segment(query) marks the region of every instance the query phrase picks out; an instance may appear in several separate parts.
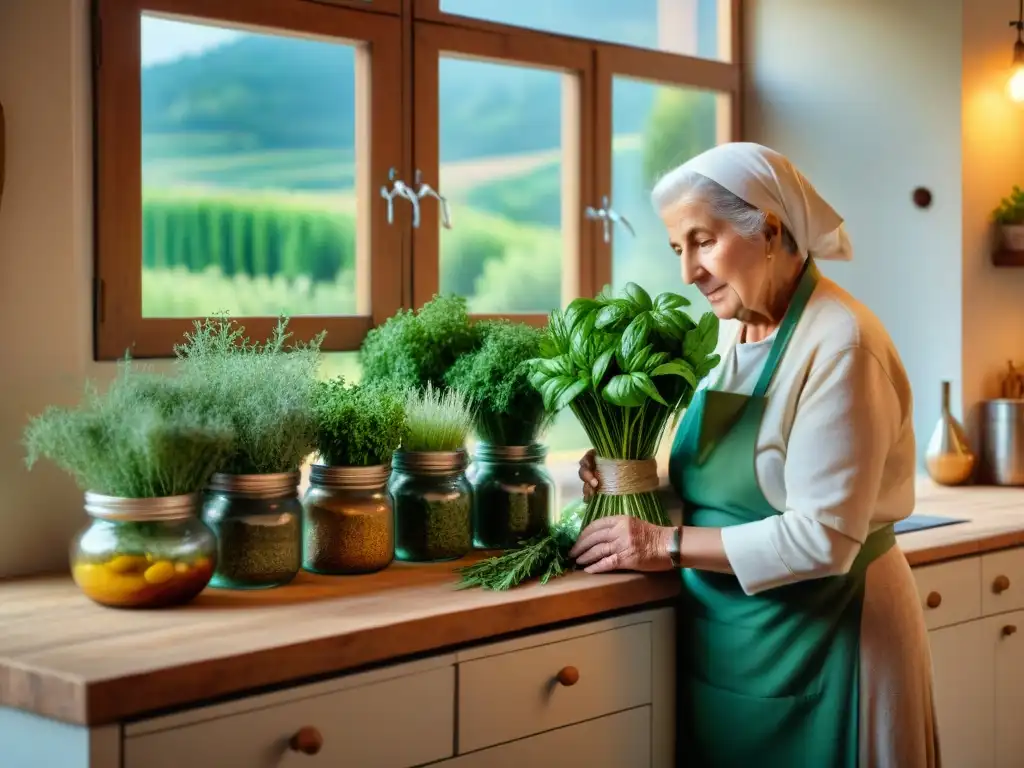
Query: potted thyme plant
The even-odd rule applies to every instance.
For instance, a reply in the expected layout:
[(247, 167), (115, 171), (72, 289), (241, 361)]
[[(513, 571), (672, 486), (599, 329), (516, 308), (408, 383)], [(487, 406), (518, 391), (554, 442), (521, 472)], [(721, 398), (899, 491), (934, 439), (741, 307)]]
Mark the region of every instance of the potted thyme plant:
[(197, 516), (200, 492), (231, 449), (235, 437), (231, 424), (212, 407), (207, 390), (193, 381), (135, 370), (125, 361), (119, 375), (103, 395), (88, 385), (83, 401), (75, 408), (50, 407), (29, 422), (24, 434), (29, 468), (44, 456), (73, 476), (84, 493), (90, 524), (76, 536), (71, 547), (71, 570), (74, 581), (86, 596), (100, 605), (124, 608), (156, 608), (183, 604), (193, 599), (209, 584), (218, 554), (214, 534)]
[(994, 222), (998, 225), (1002, 242), (1005, 249), (1020, 252), (1024, 251), (1024, 191), (1018, 185), (1014, 185), (1009, 196), (1003, 198), (993, 213)]
[(388, 488), (393, 453), (401, 445), (405, 431), (405, 412), (403, 398), (392, 389), (368, 384), (347, 385), (341, 376), (318, 384), (314, 395), (315, 444), (318, 459), (310, 468), (310, 484), (303, 501), (303, 567), (308, 571), (330, 575), (366, 573), (386, 568), (394, 558), (394, 508)]
[(301, 464), (312, 451), (314, 434), (313, 401), (323, 333), (309, 343), (288, 346), (287, 319), (281, 317), (271, 337), (264, 343), (252, 342), (244, 336), (244, 329), (223, 315), (195, 323), (195, 328), (175, 350), (185, 375), (198, 379), (212, 395), (217, 408), (234, 428), (235, 438), (230, 452), (211, 479), (203, 502), (202, 519), (216, 532), (220, 555), (210, 586), (233, 589), (256, 589), (280, 586), (291, 581), (301, 568), (301, 505), (297, 496)]
[(507, 549), (548, 529), (555, 484), (544, 464), (547, 449), (538, 439), (551, 420), (540, 394), (530, 383), (530, 361), (540, 355), (543, 331), (525, 324), (502, 320), (480, 322), (477, 327), (479, 342), (477, 348), (459, 357), (444, 378), (448, 385), (466, 395), (474, 409), (474, 431), (478, 440), (467, 475), (473, 487), (473, 544), (479, 549)]
[(540, 356), (532, 362), (531, 383), (541, 392), (546, 409), (553, 414), (568, 406), (584, 429), (596, 453), (596, 466), (601, 485), (587, 504), (574, 505), (560, 523), (516, 549), (461, 569), (461, 586), (503, 590), (538, 575), (543, 582), (573, 567), (567, 553), (581, 530), (602, 516), (628, 515), (663, 526), (670, 523), (657, 494), (658, 476), (655, 455), (669, 420), (688, 405), (701, 380), (719, 363), (715, 353), (719, 324), (713, 313), (706, 313), (696, 322), (683, 310), (690, 302), (678, 294), (664, 292), (654, 299), (638, 285), (629, 282), (620, 296), (602, 294), (595, 299), (577, 298), (563, 311), (552, 312)]
[(468, 399), (455, 389), (441, 391), (428, 384), (423, 390), (409, 390), (405, 403), (406, 428), (401, 447), (394, 454), (390, 488), (395, 506), (395, 557), (403, 561), (432, 562), (461, 558), (472, 549), (472, 490), (465, 474), (467, 462), (465, 442), (473, 423), (473, 414)]

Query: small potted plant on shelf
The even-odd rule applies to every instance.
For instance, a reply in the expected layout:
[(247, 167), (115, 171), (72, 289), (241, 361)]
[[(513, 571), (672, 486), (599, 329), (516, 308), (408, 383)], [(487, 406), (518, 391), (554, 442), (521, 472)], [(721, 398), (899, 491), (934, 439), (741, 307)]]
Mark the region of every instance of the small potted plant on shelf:
[(87, 597), (102, 605), (123, 608), (156, 608), (183, 604), (193, 599), (208, 585), (216, 563), (217, 549), (214, 534), (197, 516), (201, 490), (230, 451), (235, 437), (231, 424), (212, 405), (209, 391), (196, 381), (136, 370), (126, 361), (119, 375), (103, 395), (89, 385), (82, 403), (74, 408), (51, 407), (30, 421), (24, 436), (29, 468), (45, 456), (74, 477), (85, 495), (85, 510), (92, 521), (74, 540), (71, 549), (72, 578)]
[(386, 568), (394, 558), (394, 513), (392, 499), (387, 487), (391, 472), (392, 455), (402, 442), (406, 429), (404, 403), (400, 393), (384, 386), (369, 384), (346, 385), (341, 376), (318, 384), (314, 399), (316, 463), (311, 466), (309, 487), (303, 500), (303, 567), (310, 572), (332, 575), (366, 573)]
[(405, 403), (406, 428), (401, 447), (393, 455), (393, 471), (390, 486), (395, 508), (395, 555), (400, 561), (435, 562), (460, 558), (472, 550), (472, 490), (465, 473), (467, 462), (465, 442), (473, 423), (473, 414), (468, 400), (457, 389), (439, 390), (428, 384), (423, 390), (409, 390)]
[(1008, 197), (1003, 198), (993, 213), (993, 217), (1000, 230), (1001, 241), (1003, 249), (1016, 252), (1024, 252), (1024, 190), (1015, 184)]
[(313, 449), (314, 428), (313, 401), (323, 333), (308, 343), (288, 346), (287, 319), (281, 317), (271, 337), (263, 344), (245, 338), (243, 328), (222, 315), (195, 324), (195, 330), (175, 349), (183, 375), (196, 378), (211, 393), (216, 409), (226, 417), (236, 433), (230, 452), (211, 479), (203, 501), (202, 519), (216, 532), (220, 556), (210, 585), (217, 588), (254, 589), (274, 587), (289, 583), (301, 568), (301, 504), (297, 496), (301, 464)]
[(474, 409), (474, 432), (479, 441), (473, 450), (473, 462), (467, 473), (473, 488), (473, 516), (474, 546), (480, 549), (507, 549), (548, 529), (555, 486), (545, 466), (546, 448), (538, 439), (553, 417), (546, 411), (541, 393), (530, 384), (530, 361), (540, 356), (543, 329), (507, 320), (493, 320), (478, 323), (479, 346), (458, 359), (445, 376), (447, 384), (467, 396)]

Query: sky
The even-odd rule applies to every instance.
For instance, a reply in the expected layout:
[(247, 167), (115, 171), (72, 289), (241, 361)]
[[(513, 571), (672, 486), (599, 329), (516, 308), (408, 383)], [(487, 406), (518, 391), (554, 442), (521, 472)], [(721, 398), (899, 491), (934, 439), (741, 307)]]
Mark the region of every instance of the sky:
[(144, 15), (142, 19), (141, 36), (141, 57), (143, 66), (173, 61), (185, 55), (195, 55), (235, 39), (245, 33), (229, 29), (191, 23), (174, 21)]

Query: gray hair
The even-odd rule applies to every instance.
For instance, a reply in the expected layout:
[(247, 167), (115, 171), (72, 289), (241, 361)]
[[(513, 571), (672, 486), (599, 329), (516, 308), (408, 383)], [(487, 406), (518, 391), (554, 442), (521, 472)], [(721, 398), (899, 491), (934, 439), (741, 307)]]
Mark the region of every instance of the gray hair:
[[(677, 168), (664, 175), (655, 185), (651, 193), (653, 207), (660, 212), (671, 206), (693, 199), (704, 201), (716, 219), (726, 222), (743, 238), (752, 239), (764, 231), (766, 212), (754, 207), (713, 180), (697, 172)], [(782, 244), (791, 254), (799, 253), (799, 248), (794, 237), (786, 225), (782, 224)]]

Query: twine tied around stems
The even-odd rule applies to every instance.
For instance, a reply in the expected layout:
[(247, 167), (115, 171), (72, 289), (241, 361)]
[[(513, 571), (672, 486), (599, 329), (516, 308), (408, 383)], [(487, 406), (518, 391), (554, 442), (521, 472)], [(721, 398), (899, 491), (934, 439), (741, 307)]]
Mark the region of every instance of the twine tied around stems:
[(597, 491), (605, 495), (619, 496), (657, 491), (660, 485), (656, 459), (623, 460), (595, 457), (596, 474), (599, 482)]

